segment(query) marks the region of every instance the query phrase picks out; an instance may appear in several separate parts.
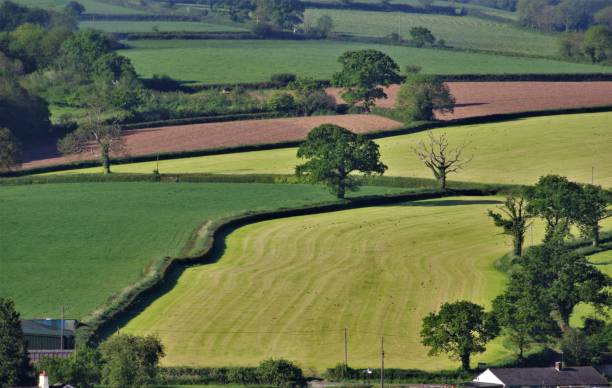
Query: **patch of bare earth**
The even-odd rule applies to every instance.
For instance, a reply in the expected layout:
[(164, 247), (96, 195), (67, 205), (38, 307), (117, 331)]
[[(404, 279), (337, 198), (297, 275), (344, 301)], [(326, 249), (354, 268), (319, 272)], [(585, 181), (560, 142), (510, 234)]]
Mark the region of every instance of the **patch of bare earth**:
[[(321, 116), (241, 121), (174, 126), (126, 131), (124, 136), (125, 146), (125, 153), (131, 156), (145, 155), (158, 153), (173, 152), (276, 143), (303, 140), (312, 129), (322, 124), (331, 123), (347, 128), (357, 133), (367, 133), (393, 129), (401, 127), (402, 123), (386, 118), (374, 115), (341, 115), (339, 116)], [(87, 154), (77, 157), (73, 156), (65, 157), (57, 154), (53, 147), (45, 147), (30, 151), (23, 168), (32, 168), (69, 163), (78, 160), (93, 160), (97, 158), (96, 154)]]
[[(450, 114), (438, 114), (438, 119), (447, 120), (490, 115), (523, 112), (603, 106), (612, 105), (612, 82), (448, 82), (451, 92), (456, 97), (457, 103), (454, 113)], [(385, 90), (389, 98), (378, 101), (376, 106), (393, 109), (399, 89), (399, 85), (393, 85)], [(327, 92), (336, 97), (337, 101), (342, 101), (337, 88), (331, 88)]]

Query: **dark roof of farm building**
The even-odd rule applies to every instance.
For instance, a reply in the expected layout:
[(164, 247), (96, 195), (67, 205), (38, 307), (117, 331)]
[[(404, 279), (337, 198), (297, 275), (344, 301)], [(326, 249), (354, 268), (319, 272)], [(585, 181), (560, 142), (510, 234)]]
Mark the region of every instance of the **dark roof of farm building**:
[(507, 386), (539, 385), (556, 386), (573, 386), (578, 385), (601, 386), (608, 386), (608, 382), (606, 378), (600, 374), (597, 370), (592, 367), (568, 367), (558, 370), (554, 367), (546, 367), (542, 368), (492, 368), (489, 370)]

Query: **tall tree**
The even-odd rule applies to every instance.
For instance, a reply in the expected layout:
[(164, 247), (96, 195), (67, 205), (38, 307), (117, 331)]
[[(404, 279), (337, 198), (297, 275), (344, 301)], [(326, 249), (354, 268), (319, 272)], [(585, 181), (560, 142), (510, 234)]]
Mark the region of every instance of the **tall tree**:
[(396, 62), (389, 56), (379, 51), (370, 49), (356, 51), (348, 51), (341, 55), (338, 61), (342, 66), (342, 70), (333, 75), (333, 83), (337, 86), (344, 88), (342, 96), (345, 100), (351, 104), (362, 102), (366, 112), (369, 112), (377, 99), (388, 97), (381, 86), (387, 86), (401, 81), (401, 76), (398, 74), (399, 68)]
[(90, 76), (98, 59), (105, 54), (110, 53), (113, 46), (113, 41), (109, 36), (102, 32), (91, 30), (82, 30), (73, 35), (62, 44), (58, 61), (63, 67), (72, 71), (76, 72), (82, 76), (86, 77)]
[(325, 183), (333, 194), (340, 198), (344, 198), (347, 190), (354, 191), (358, 189), (359, 183), (351, 173), (358, 170), (366, 175), (375, 174), (382, 175), (387, 168), (380, 160), (380, 154), (378, 145), (372, 141), (360, 135), (357, 135), (346, 129), (332, 124), (324, 124), (312, 130), (297, 151), (297, 158), (309, 159), (306, 163), (296, 166), (296, 175), (301, 178), (311, 183)]
[(612, 30), (602, 25), (598, 25), (590, 28), (586, 31), (584, 38), (584, 43), (585, 51), (593, 63), (596, 63), (608, 61), (612, 61)]
[(426, 46), (431, 46), (435, 44), (436, 40), (435, 36), (433, 34), (429, 29), (425, 27), (418, 26), (410, 29), (410, 33), (413, 44), (420, 48)]
[(117, 153), (123, 151), (123, 139), (121, 136), (121, 127), (116, 123), (106, 124), (102, 118), (103, 110), (100, 106), (93, 106), (89, 108), (87, 115), (87, 121), (80, 126), (76, 130), (59, 141), (58, 148), (63, 154), (79, 154), (92, 151), (92, 147), (97, 147), (104, 173), (110, 173), (111, 153)]
[(499, 207), (497, 212), (489, 210), (488, 214), (493, 220), (495, 225), (502, 228), (504, 234), (511, 236), (513, 240), (514, 252), (514, 256), (522, 256), (525, 236), (527, 229), (530, 225), (529, 221), (533, 216), (527, 210), (527, 200), (524, 192), (520, 191), (508, 196), (504, 202), (503, 206)]
[(423, 319), (421, 334), (422, 344), (430, 348), (429, 355), (434, 356), (445, 352), (453, 359), (461, 360), (463, 370), (470, 370), (470, 355), (485, 352), (487, 343), (498, 335), (499, 328), (493, 315), (484, 311), (483, 307), (468, 301), (459, 301), (452, 303), (444, 303), (438, 313), (431, 313)]
[(403, 114), (407, 119), (417, 121), (428, 121), (435, 120), (434, 110), (438, 110), (442, 113), (453, 113), (456, 101), (447, 84), (438, 76), (414, 74), (408, 77), (401, 87), (397, 97), (396, 106), (396, 110)]
[(13, 169), (21, 165), (22, 157), (22, 148), (19, 141), (12, 133), (9, 129), (0, 127), (0, 172)]
[(413, 151), (416, 155), (433, 173), (438, 182), (440, 190), (446, 190), (447, 186), (447, 178), (449, 174), (457, 172), (464, 168), (471, 161), (471, 157), (466, 159), (463, 154), (468, 145), (467, 141), (451, 150), (450, 147), (447, 134), (443, 132), (436, 136), (432, 131), (428, 131), (428, 141), (419, 141), (415, 147), (413, 147)]
[(14, 303), (11, 299), (0, 298), (0, 388), (6, 388), (16, 386), (24, 386), (29, 385), (31, 368), (27, 350), (26, 343), (20, 323), (20, 315), (15, 309)]
[(527, 209), (530, 213), (543, 218), (546, 222), (546, 228), (545, 241), (548, 242), (555, 239), (562, 241), (568, 235), (572, 221), (576, 218), (577, 208), (579, 201), (581, 189), (576, 183), (570, 182), (567, 178), (556, 175), (548, 175), (540, 178), (537, 184), (527, 191), (527, 195), (529, 202)]
[(600, 238), (600, 222), (607, 218), (612, 217), (612, 210), (608, 209), (608, 196), (600, 186), (590, 185), (583, 185), (579, 198), (578, 208), (576, 212), (576, 223), (584, 237), (591, 239), (594, 247), (599, 246)]

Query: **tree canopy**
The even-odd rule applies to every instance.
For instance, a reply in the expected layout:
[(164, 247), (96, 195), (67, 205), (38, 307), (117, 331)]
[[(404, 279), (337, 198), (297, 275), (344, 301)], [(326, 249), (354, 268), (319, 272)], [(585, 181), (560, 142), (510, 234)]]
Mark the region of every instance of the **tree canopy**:
[(442, 113), (453, 113), (456, 101), (448, 86), (440, 76), (413, 74), (407, 78), (401, 87), (397, 97), (396, 108), (407, 120), (422, 121), (430, 121), (435, 119), (435, 111)]
[(332, 124), (324, 124), (312, 130), (297, 151), (297, 158), (309, 159), (306, 163), (296, 166), (296, 175), (309, 183), (325, 183), (333, 194), (340, 198), (344, 198), (346, 191), (354, 191), (358, 189), (358, 182), (351, 173), (355, 171), (361, 172), (366, 175), (375, 174), (383, 174), (387, 167), (380, 160), (380, 154), (378, 145), (372, 141), (360, 135), (357, 135), (346, 129)]
[(16, 386), (28, 386), (31, 382), (30, 372), (31, 370), (30, 363), (25, 340), (20, 322), (20, 315), (15, 309), (14, 303), (11, 299), (0, 298), (0, 388), (6, 388)]

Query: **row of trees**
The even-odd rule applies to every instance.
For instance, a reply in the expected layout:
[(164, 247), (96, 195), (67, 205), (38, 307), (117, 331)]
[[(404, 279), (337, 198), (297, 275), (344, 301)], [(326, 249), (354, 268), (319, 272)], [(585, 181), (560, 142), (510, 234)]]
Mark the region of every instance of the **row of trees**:
[[(559, 41), (559, 51), (560, 55), (566, 58), (578, 60), (588, 60), (594, 63), (612, 63), (612, 20), (610, 26), (602, 25), (593, 26), (583, 33), (578, 32), (565, 34)], [(612, 7), (610, 10), (612, 15)]]
[[(579, 304), (588, 304), (605, 317), (605, 310), (612, 307), (611, 278), (603, 273), (582, 254), (565, 245), (572, 225), (576, 225), (585, 237), (592, 239), (594, 245), (599, 244), (599, 221), (612, 215), (608, 208), (607, 194), (598, 186), (577, 184), (557, 175), (543, 176), (536, 185), (509, 196), (499, 210), (488, 212), (496, 226), (503, 228), (504, 233), (512, 236), (514, 243), (514, 263), (506, 290), (492, 302), (492, 312), (486, 312), (483, 307), (467, 301), (444, 304), (439, 311), (424, 317), (421, 334), (423, 344), (430, 348), (430, 356), (445, 353), (454, 359), (461, 360), (463, 369), (469, 369), (471, 355), (484, 352), (487, 342), (501, 334), (515, 347), (519, 362), (524, 362), (526, 352), (536, 345), (541, 346), (554, 345), (561, 348), (568, 363), (575, 365), (590, 365), (597, 362), (602, 353), (612, 351), (612, 325), (593, 318), (585, 319), (584, 328), (572, 328), (570, 319)], [(533, 247), (523, 252), (523, 243), (526, 230), (534, 217), (542, 217), (547, 228), (542, 245)]]
[(521, 24), (528, 27), (548, 31), (579, 31), (588, 29), (594, 23), (612, 23), (612, 5), (606, 0), (518, 0), (516, 7)]

